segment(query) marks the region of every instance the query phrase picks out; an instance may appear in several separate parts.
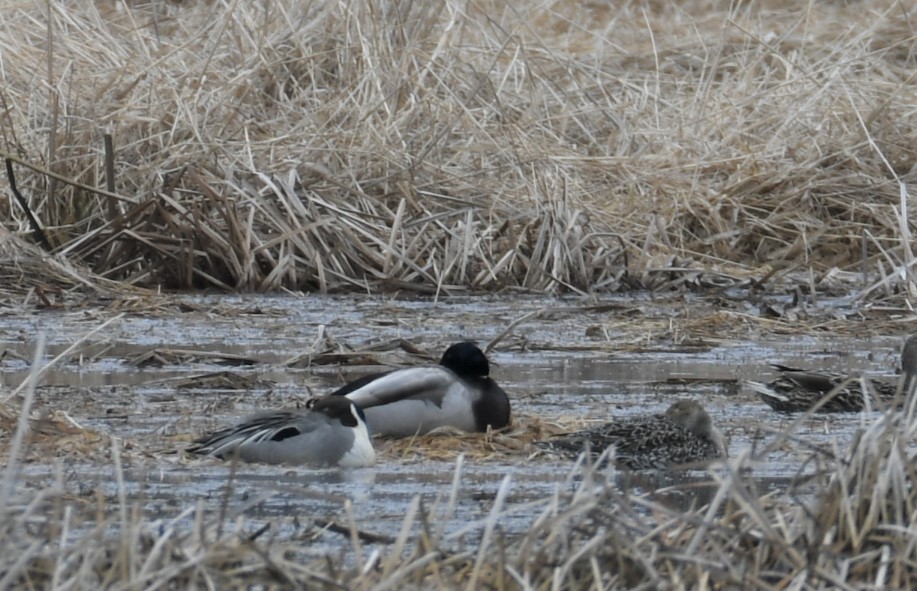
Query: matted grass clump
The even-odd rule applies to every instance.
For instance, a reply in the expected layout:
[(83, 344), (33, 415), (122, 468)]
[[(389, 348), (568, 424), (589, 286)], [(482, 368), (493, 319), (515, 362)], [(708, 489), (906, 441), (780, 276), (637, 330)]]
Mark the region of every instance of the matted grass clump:
[[(697, 1), (644, 3), (391, 1), (269, 2), (184, 1), (55, 3), (17, 0), (6, 4), (0, 30), (0, 149), (10, 160), (20, 191), (55, 251), (105, 277), (140, 285), (215, 286), (228, 289), (393, 290), (446, 294), (466, 290), (598, 291), (767, 279), (765, 287), (798, 269), (815, 271), (808, 280), (815, 289), (854, 285), (868, 296), (888, 294), (910, 279), (908, 184), (917, 180), (916, 39), (908, 6), (897, 1), (793, 3), (773, 0), (736, 4)], [(12, 200), (0, 202), (0, 217), (12, 231), (32, 231), (23, 207)]]

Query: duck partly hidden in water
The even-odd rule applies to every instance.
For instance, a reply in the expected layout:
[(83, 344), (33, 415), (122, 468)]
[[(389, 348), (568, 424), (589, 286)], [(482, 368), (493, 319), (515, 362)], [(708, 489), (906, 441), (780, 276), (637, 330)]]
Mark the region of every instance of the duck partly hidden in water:
[(273, 411), (255, 415), (237, 425), (226, 428), (199, 439), (186, 451), (229, 459), (237, 456), (240, 461), (274, 464), (292, 464), (316, 466), (363, 467), (375, 464), (375, 453), (362, 410), (347, 398), (326, 398), (309, 399), (305, 411)]
[(392, 437), (405, 437), (426, 433), (438, 427), (450, 427), (469, 432), (485, 432), (487, 428), (498, 429), (508, 426), (511, 420), (510, 402), (506, 392), (489, 376), (490, 368), (486, 355), (473, 342), (459, 342), (448, 347), (438, 365), (400, 369), (366, 376), (351, 382), (332, 393), (330, 397), (346, 397), (363, 408), (371, 433)]
[(681, 400), (670, 405), (665, 413), (618, 419), (597, 427), (561, 436), (539, 443), (540, 447), (575, 457), (587, 448), (593, 456), (599, 456), (607, 447), (614, 446), (614, 457), (618, 465), (634, 470), (685, 467), (727, 457), (727, 452), (724, 437), (713, 425), (710, 416), (700, 404), (693, 400)]
[[(818, 412), (860, 412), (866, 405), (866, 396), (874, 395), (885, 406), (896, 401), (903, 402), (912, 394), (917, 382), (917, 335), (912, 335), (905, 340), (901, 355), (901, 374), (896, 382), (836, 374), (807, 371), (776, 364), (771, 365), (781, 374), (778, 378), (766, 384), (752, 381), (746, 382), (751, 389), (757, 392), (763, 401), (775, 410), (782, 412), (803, 412), (811, 410)], [(863, 380), (868, 382), (869, 393), (863, 391)]]

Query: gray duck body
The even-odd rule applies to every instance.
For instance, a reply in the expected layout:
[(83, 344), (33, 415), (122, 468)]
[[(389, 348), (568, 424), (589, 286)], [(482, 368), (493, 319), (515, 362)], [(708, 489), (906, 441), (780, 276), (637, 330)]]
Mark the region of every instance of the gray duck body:
[(332, 399), (311, 399), (305, 411), (273, 411), (257, 414), (240, 423), (198, 439), (188, 451), (192, 453), (211, 455), (225, 459), (236, 457), (241, 461), (274, 464), (296, 464), (300, 465), (356, 467), (372, 465), (375, 461), (375, 454), (363, 414), (359, 407), (346, 398)]

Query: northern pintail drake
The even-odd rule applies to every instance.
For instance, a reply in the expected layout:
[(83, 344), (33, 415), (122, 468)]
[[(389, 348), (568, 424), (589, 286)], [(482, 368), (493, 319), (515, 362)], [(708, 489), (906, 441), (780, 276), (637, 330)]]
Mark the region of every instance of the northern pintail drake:
[(371, 433), (394, 437), (404, 437), (426, 433), (438, 427), (448, 426), (468, 432), (484, 432), (489, 427), (497, 429), (510, 425), (511, 415), (509, 397), (489, 376), (489, 363), (484, 353), (472, 342), (461, 342), (452, 345), (444, 352), (439, 365), (403, 369), (367, 376), (349, 383), (332, 393), (331, 397), (345, 396), (363, 408)]
[(866, 395), (873, 395), (885, 404), (893, 402), (900, 392), (903, 399), (910, 395), (915, 386), (917, 374), (917, 335), (912, 335), (905, 341), (901, 357), (901, 373), (897, 382), (877, 379), (868, 379), (868, 393), (863, 392), (863, 378), (827, 373), (821, 373), (797, 369), (777, 364), (771, 364), (780, 374), (778, 378), (766, 384), (752, 381), (746, 382), (751, 389), (758, 393), (762, 400), (775, 410), (782, 412), (802, 412), (812, 410), (819, 412), (859, 412), (865, 407)]
[(273, 411), (256, 415), (239, 424), (198, 439), (188, 452), (211, 455), (226, 459), (236, 456), (242, 461), (272, 464), (301, 464), (318, 466), (364, 467), (375, 464), (375, 453), (362, 410), (348, 398), (319, 398), (309, 400), (305, 411)]
[(571, 455), (578, 455), (588, 447), (591, 454), (596, 457), (611, 445), (615, 448), (614, 456), (618, 465), (634, 470), (671, 468), (725, 458), (727, 454), (724, 438), (713, 425), (710, 416), (698, 402), (691, 400), (681, 400), (671, 405), (665, 413), (616, 420), (597, 427), (557, 437), (538, 444), (542, 447)]

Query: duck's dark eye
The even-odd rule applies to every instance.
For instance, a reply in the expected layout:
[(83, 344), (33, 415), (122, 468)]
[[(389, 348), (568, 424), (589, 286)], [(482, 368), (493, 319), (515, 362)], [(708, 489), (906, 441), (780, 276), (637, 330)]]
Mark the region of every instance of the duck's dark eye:
[(297, 436), (301, 434), (297, 428), (293, 427), (286, 427), (275, 434), (271, 439), (273, 441), (281, 441), (285, 439)]

